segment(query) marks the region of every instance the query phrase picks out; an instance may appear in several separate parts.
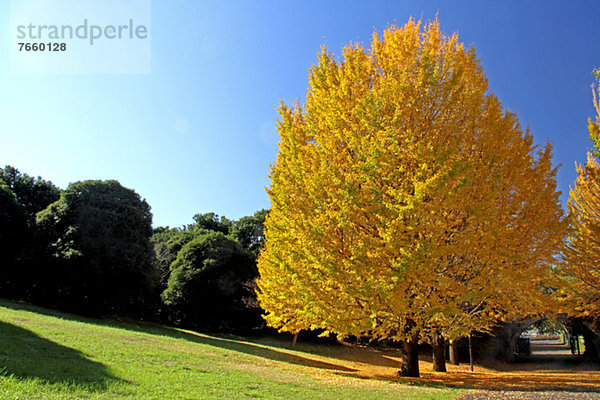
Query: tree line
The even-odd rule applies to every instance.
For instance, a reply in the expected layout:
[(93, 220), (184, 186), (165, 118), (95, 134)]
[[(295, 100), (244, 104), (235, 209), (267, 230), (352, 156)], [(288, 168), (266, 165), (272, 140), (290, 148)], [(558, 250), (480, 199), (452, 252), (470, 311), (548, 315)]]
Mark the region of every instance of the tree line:
[(194, 223), (178, 228), (160, 227), (153, 229), (150, 207), (135, 191), (124, 187), (116, 181), (102, 181), (92, 180), (73, 183), (62, 191), (48, 180), (32, 177), (11, 166), (0, 169), (0, 241), (3, 273), (0, 279), (0, 296), (29, 302), (83, 315), (132, 317), (168, 322), (192, 328), (248, 332), (263, 326), (253, 284), (257, 276), (256, 258), (263, 241), (264, 210), (235, 221), (210, 213), (194, 215)]

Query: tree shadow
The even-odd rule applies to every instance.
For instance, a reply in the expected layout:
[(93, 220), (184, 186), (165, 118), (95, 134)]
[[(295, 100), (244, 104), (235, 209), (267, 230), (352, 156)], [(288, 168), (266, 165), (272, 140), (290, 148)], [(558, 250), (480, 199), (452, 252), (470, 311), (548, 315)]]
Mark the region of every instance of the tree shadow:
[(83, 317), (51, 310), (40, 307), (10, 301), (0, 300), (0, 306), (16, 310), (22, 310), (74, 321), (90, 323), (102, 326), (107, 326), (135, 332), (139, 332), (189, 341), (242, 353), (276, 361), (315, 368), (331, 370), (342, 372), (355, 372), (356, 370), (345, 366), (312, 359), (284, 351), (280, 351), (270, 348), (275, 346), (249, 342), (247, 338), (239, 338), (234, 336), (214, 335), (203, 334), (179, 329), (150, 322), (128, 320), (98, 319)]
[[(198, 333), (167, 326), (156, 323), (131, 320), (99, 319), (88, 318), (59, 312), (35, 306), (0, 300), (0, 306), (13, 309), (34, 312), (59, 318), (118, 328), (138, 333), (143, 333), (183, 340), (251, 355), (266, 359), (332, 371), (337, 375), (359, 378), (371, 379), (432, 388), (446, 388), (477, 389), (491, 391), (559, 391), (596, 392), (600, 391), (600, 373), (570, 368), (563, 370), (540, 370), (539, 365), (531, 364), (531, 369), (525, 367), (528, 363), (517, 363), (506, 365), (485, 365), (486, 371), (467, 372), (462, 365), (459, 370), (451, 366), (449, 373), (433, 373), (422, 368), (420, 379), (412, 378), (398, 378), (395, 374), (398, 364), (399, 350), (390, 348), (365, 348), (299, 343), (297, 348), (290, 348), (291, 340), (269, 337), (255, 338), (239, 337), (231, 335)], [(315, 359), (309, 356), (321, 356), (336, 360), (360, 363), (387, 369), (391, 374), (370, 372), (366, 375), (359, 369), (350, 368), (340, 364)], [(105, 382), (112, 378), (101, 365), (95, 363), (100, 377), (80, 377), (83, 382)], [(76, 367), (77, 373), (64, 374), (63, 380), (70, 381), (79, 376), (80, 367)], [(84, 363), (90, 363), (79, 352), (62, 347), (68, 351), (74, 352), (82, 358)], [(61, 380), (46, 373), (43, 378), (52, 381)], [(428, 360), (429, 355), (421, 354), (423, 361)], [(0, 366), (4, 365), (3, 357), (0, 361)], [(43, 363), (38, 359), (37, 364)]]
[(189, 341), (255, 356), (271, 360), (315, 368), (349, 373), (358, 371), (355, 369), (346, 367), (342, 365), (317, 360), (290, 353), (269, 348), (274, 346), (248, 342), (244, 339), (243, 341), (233, 338), (220, 337), (191, 332), (181, 331), (173, 329), (166, 335), (175, 338), (181, 338)]
[(49, 384), (64, 383), (84, 387), (88, 390), (95, 391), (101, 391), (105, 389), (108, 381), (117, 379), (108, 370), (105, 366), (100, 363), (89, 360), (83, 353), (41, 337), (26, 329), (5, 322), (0, 320), (0, 336), (2, 340), (0, 347), (0, 375), (5, 376), (11, 376), (21, 379), (37, 379)]

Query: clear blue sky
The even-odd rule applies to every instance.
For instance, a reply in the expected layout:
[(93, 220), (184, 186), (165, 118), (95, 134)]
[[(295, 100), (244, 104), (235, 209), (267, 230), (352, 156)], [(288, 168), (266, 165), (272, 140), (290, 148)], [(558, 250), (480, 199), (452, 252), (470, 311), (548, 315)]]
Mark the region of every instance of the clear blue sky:
[[(558, 182), (564, 200), (575, 177), (574, 163), (584, 161), (590, 144), (587, 135), (587, 118), (593, 115), (590, 71), (600, 65), (600, 1), (497, 1), (224, 1), (152, 0), (152, 74), (141, 75), (10, 75), (6, 37), (0, 44), (0, 126), (0, 165), (10, 164), (31, 175), (39, 175), (64, 188), (71, 182), (87, 179), (115, 179), (135, 190), (153, 206), (154, 224), (176, 226), (191, 222), (194, 213), (213, 212), (235, 219), (270, 205), (264, 188), (270, 183), (267, 174), (277, 152), (276, 107), (279, 101), (303, 100), (307, 89), (307, 72), (323, 42), (337, 55), (348, 41), (360, 41), (367, 45), (374, 30), (381, 32), (388, 24), (402, 25), (411, 17), (433, 19), (437, 13), (444, 32), (458, 31), (461, 41), (475, 47), (493, 91), (508, 109), (517, 112), (522, 124), (531, 128), (538, 144), (550, 139), (555, 147), (555, 163), (561, 165)], [(0, 26), (7, 26), (9, 17), (8, 1), (0, 5)]]

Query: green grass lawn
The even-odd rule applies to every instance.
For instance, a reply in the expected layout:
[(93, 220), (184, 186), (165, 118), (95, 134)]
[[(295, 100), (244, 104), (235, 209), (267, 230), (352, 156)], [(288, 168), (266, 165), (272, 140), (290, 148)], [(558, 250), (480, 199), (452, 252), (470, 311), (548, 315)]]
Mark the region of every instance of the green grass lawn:
[[(119, 322), (81, 318), (36, 307), (0, 300), (0, 399), (265, 399), (449, 399), (460, 393), (456, 390), (411, 386), (392, 381), (364, 379), (348, 376), (351, 369), (335, 358), (329, 359), (310, 357), (313, 352), (291, 351), (283, 347), (283, 343), (212, 336), (141, 322)], [(320, 346), (316, 351), (321, 354), (327, 353), (327, 346)]]

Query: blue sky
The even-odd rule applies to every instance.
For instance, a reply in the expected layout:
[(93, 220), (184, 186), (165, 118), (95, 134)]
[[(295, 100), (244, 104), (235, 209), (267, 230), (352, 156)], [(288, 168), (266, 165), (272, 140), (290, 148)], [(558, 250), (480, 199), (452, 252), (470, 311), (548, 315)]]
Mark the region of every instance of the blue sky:
[[(411, 16), (428, 20), (438, 16), (445, 33), (458, 32), (461, 41), (475, 47), (493, 91), (507, 108), (517, 113), (522, 124), (531, 128), (537, 144), (550, 140), (555, 146), (555, 164), (562, 164), (557, 180), (564, 199), (575, 177), (574, 162), (584, 162), (590, 143), (587, 137), (587, 118), (593, 115), (590, 71), (600, 65), (600, 2), (590, 1), (551, 2), (547, 1), (456, 1), (230, 1), (152, 0), (152, 73), (146, 75), (90, 74), (22, 75), (9, 73), (8, 38), (0, 42), (0, 124), (0, 165), (10, 164), (31, 175), (39, 175), (64, 188), (71, 182), (87, 179), (115, 179), (135, 190), (152, 205), (155, 225), (179, 226), (190, 222), (194, 213), (213, 212), (235, 219), (270, 205), (266, 194), (269, 166), (277, 154), (276, 109), (279, 101), (303, 100), (306, 93), (308, 70), (324, 42), (336, 55), (348, 41), (359, 41), (368, 46), (373, 30), (381, 31), (390, 24), (403, 25)], [(0, 26), (8, 26), (9, 2), (1, 2)]]

